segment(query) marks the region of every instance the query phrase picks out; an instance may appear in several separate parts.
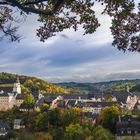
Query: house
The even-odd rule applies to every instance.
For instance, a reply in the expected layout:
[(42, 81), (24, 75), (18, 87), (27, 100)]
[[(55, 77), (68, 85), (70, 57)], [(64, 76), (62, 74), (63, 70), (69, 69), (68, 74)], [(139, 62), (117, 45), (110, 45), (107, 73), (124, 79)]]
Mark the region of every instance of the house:
[[(17, 78), (17, 79), (15, 83), (14, 84), (13, 89), (10, 88), (1, 87), (0, 96), (0, 111), (6, 111), (11, 109), (15, 106), (17, 105), (15, 104), (19, 105), (19, 101), (17, 104), (16, 99), (16, 98), (18, 94), (21, 94), (21, 90), (20, 83), (18, 77)], [(11, 91), (8, 90), (10, 89)]]
[(3, 120), (0, 119), (0, 136), (5, 136), (8, 132), (10, 129), (9, 125)]
[(34, 97), (35, 101), (37, 101), (41, 99), (42, 98), (44, 98), (44, 95), (40, 93), (36, 92), (33, 92), (32, 94)]
[(58, 96), (55, 100), (53, 100), (50, 106), (50, 110), (51, 109), (57, 108), (59, 103), (63, 100), (63, 97), (62, 96)]
[(8, 93), (1, 91), (0, 94), (0, 111), (6, 111), (13, 108), (15, 104), (15, 95), (16, 97), (15, 93)]
[(117, 102), (86, 102), (80, 103), (79, 101), (76, 105), (76, 107), (78, 107), (82, 108), (83, 112), (92, 112), (94, 114), (100, 114), (100, 113), (103, 109), (104, 108), (109, 106), (118, 105), (120, 104)]
[(132, 110), (137, 102), (137, 96), (135, 94), (128, 92), (115, 92), (114, 95), (116, 98), (118, 103), (119, 102), (120, 105), (121, 103), (121, 107), (124, 108), (124, 107), (130, 110)]
[(13, 129), (15, 130), (24, 129), (25, 127), (24, 121), (21, 119), (16, 119), (15, 118), (14, 123)]
[(140, 121), (138, 121), (136, 116), (126, 115), (125, 116), (119, 117), (119, 120), (116, 125), (116, 134), (117, 140), (121, 140), (126, 136), (132, 136), (136, 138), (140, 139)]
[(19, 107), (20, 107), (20, 105), (24, 102), (25, 94), (17, 94), (16, 99), (16, 106)]
[(68, 109), (75, 107), (76, 103), (76, 100), (67, 100), (65, 103), (65, 107)]
[(59, 97), (59, 94), (50, 94), (46, 93), (46, 95), (45, 93), (43, 99), (44, 97), (44, 103), (47, 103), (49, 106), (52, 102), (52, 101), (56, 99), (58, 95)]

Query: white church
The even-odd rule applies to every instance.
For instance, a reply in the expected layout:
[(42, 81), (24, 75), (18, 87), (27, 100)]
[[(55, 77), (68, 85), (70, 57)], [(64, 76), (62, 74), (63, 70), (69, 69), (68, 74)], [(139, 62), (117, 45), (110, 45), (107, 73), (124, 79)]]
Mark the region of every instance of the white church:
[(6, 111), (11, 109), (15, 106), (20, 106), (23, 102), (23, 98), (19, 98), (21, 94), (21, 88), (19, 79), (17, 76), (17, 79), (15, 83), (14, 84), (13, 89), (9, 92), (10, 91), (5, 91), (1, 89), (0, 94), (0, 111)]

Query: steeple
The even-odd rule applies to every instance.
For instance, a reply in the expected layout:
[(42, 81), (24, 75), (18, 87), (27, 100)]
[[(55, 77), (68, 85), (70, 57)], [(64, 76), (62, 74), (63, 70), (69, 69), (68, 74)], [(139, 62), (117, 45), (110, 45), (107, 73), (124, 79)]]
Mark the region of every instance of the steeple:
[(16, 83), (20, 83), (18, 75), (17, 76)]
[(21, 94), (21, 92), (20, 81), (18, 76), (17, 74), (17, 76), (16, 83), (14, 83), (13, 92), (15, 92), (19, 94)]

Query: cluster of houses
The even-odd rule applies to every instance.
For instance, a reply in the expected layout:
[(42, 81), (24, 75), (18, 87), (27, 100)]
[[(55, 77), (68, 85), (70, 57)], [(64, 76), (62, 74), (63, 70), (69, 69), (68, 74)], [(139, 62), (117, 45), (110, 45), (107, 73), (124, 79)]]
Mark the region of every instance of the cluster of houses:
[[(65, 109), (69, 109), (75, 107), (81, 108), (82, 111), (86, 116), (95, 120), (100, 113), (104, 107), (116, 105), (120, 106), (122, 109), (132, 110), (135, 108), (140, 111), (140, 94), (138, 93), (133, 93), (129, 92), (128, 87), (127, 88), (126, 92), (117, 92), (113, 94), (109, 94), (105, 93), (105, 94), (101, 93), (93, 94), (45, 94), (43, 95), (39, 93), (31, 93), (34, 97), (36, 102), (34, 110), (39, 111), (40, 107), (44, 104), (48, 104), (50, 107), (50, 109), (59, 108)], [(25, 94), (22, 93), (19, 79), (17, 76), (17, 79), (12, 88), (8, 88), (4, 89), (4, 87), (0, 87), (0, 111), (6, 111), (11, 109), (15, 106), (16, 106), (22, 111), (26, 111), (22, 105), (24, 101), (24, 98), (27, 93)], [(140, 124), (139, 122), (135, 120), (135, 123), (134, 123), (130, 121), (134, 121), (134, 119), (130, 119), (129, 117), (125, 119), (121, 118), (117, 124), (117, 128), (121, 127), (123, 129), (118, 129), (117, 131), (118, 137), (119, 140), (122, 135), (140, 134)], [(15, 120), (14, 123), (14, 129), (24, 128), (25, 127), (20, 124), (22, 124), (22, 120)], [(0, 125), (1, 129), (0, 130), (4, 130), (1, 132), (5, 132), (3, 127), (1, 125), (2, 124), (0, 121)], [(129, 130), (126, 130), (125, 126), (128, 126)], [(130, 126), (136, 126), (131, 128), (133, 129), (132, 131)], [(137, 125), (130, 125), (130, 123), (135, 124)], [(132, 132), (134, 133), (129, 133)]]

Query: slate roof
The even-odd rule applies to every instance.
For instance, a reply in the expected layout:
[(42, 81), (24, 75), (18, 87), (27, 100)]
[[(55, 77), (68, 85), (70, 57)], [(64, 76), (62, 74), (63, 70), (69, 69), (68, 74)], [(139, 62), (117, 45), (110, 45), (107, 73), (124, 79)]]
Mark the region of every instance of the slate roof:
[(114, 95), (119, 103), (121, 103), (121, 102), (125, 104), (127, 100), (127, 97), (132, 94), (128, 93), (129, 92), (118, 92), (120, 93), (115, 93)]
[(99, 99), (97, 98), (102, 98), (102, 94), (100, 93), (94, 94), (96, 93), (90, 94), (92, 93), (88, 94), (67, 94), (63, 95), (63, 97), (65, 100), (68, 99), (75, 99), (76, 100), (80, 98), (81, 99), (90, 99), (94, 98)]
[(88, 99), (88, 94), (65, 94), (64, 96), (63, 94), (63, 98), (66, 100), (67, 99), (75, 99), (75, 100), (80, 98), (83, 99)]
[(12, 86), (6, 87), (4, 87), (0, 86), (0, 91), (9, 92), (10, 94), (13, 90), (13, 87)]
[(23, 125), (24, 123), (25, 122), (21, 119), (15, 119), (14, 121), (14, 125)]
[(15, 96), (16, 93), (9, 93), (1, 91), (0, 93), (0, 97), (6, 97), (12, 95), (10, 96)]
[(68, 100), (67, 104), (65, 105), (68, 107), (74, 107), (76, 102), (76, 100)]
[(96, 107), (96, 108), (100, 107), (104, 107), (109, 106), (117, 105), (120, 103), (116, 102), (79, 102), (75, 105), (78, 107)]
[(26, 94), (17, 94), (16, 99), (24, 99), (25, 95)]
[(44, 102), (46, 103), (50, 103), (60, 95), (56, 94), (44, 94)]
[(10, 128), (8, 124), (3, 120), (0, 119), (0, 130), (9, 130)]
[(125, 116), (124, 116), (119, 119), (121, 120), (117, 122), (116, 127), (116, 132), (117, 136), (125, 136), (129, 135), (132, 136), (140, 134), (140, 121), (137, 120), (137, 118), (135, 118), (129, 115)]
[(42, 98), (40, 99), (39, 99), (35, 106), (41, 107), (45, 101), (45, 100), (46, 99)]

